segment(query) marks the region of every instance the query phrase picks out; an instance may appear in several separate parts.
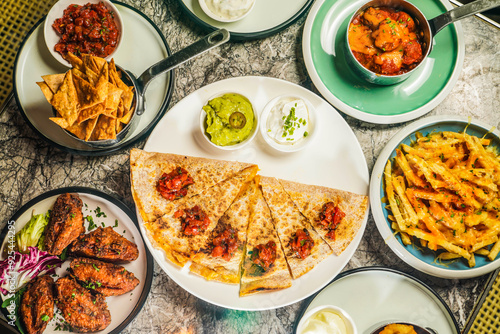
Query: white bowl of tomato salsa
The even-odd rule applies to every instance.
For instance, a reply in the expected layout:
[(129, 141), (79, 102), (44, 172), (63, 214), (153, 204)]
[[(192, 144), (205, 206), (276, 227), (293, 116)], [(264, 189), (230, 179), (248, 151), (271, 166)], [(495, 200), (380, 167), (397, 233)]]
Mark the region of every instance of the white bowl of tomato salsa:
[(123, 41), (124, 27), (120, 13), (117, 9), (110, 1), (102, 0), (59, 0), (51, 9), (45, 18), (44, 31), (45, 42), (49, 51), (56, 60), (65, 66), (70, 67), (70, 63), (64, 59), (63, 55), (69, 51), (78, 56), (84, 53), (88, 53), (105, 59), (109, 61), (118, 49), (121, 41)]

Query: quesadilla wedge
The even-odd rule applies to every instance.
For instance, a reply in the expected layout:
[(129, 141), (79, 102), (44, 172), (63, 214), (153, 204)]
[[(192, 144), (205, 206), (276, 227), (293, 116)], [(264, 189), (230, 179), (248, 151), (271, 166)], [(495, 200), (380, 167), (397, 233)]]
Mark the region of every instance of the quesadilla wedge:
[(144, 221), (152, 221), (163, 215), (171, 201), (181, 201), (196, 195), (222, 181), (233, 176), (240, 171), (250, 166), (257, 166), (252, 164), (193, 157), (163, 153), (146, 152), (138, 149), (132, 149), (130, 153), (131, 179), (131, 188), (133, 197), (137, 207)]
[(205, 245), (195, 254), (191, 258), (192, 263), (189, 270), (209, 280), (213, 280), (226, 283), (239, 283), (240, 279), (240, 268), (247, 236), (247, 230), (250, 217), (250, 208), (253, 204), (255, 197), (255, 185), (251, 185), (241, 192), (221, 218), (212, 232)]
[(164, 250), (168, 259), (182, 267), (191, 256), (200, 250), (206, 244), (207, 240), (220, 218), (229, 207), (240, 192), (255, 176), (258, 170), (257, 166), (250, 166), (230, 178), (223, 181), (210, 188), (206, 189), (200, 194), (181, 201), (173, 201), (166, 204), (162, 216), (152, 221), (148, 221), (145, 226), (148, 231), (150, 238), (154, 240), (155, 244)]
[(280, 183), (304, 216), (307, 217), (315, 229), (330, 246), (336, 255), (340, 255), (351, 242), (359, 230), (362, 224), (368, 208), (368, 197), (364, 195), (360, 195), (349, 192), (321, 186), (308, 185), (279, 179)]
[(292, 285), (292, 280), (280, 243), (277, 233), (272, 222), (271, 214), (260, 190), (257, 186), (258, 176), (256, 182), (252, 186), (256, 194), (254, 204), (251, 209), (250, 220), (247, 233), (247, 240), (244, 260), (242, 266), (242, 275), (240, 281), (240, 296), (244, 296), (261, 292), (268, 292), (287, 288)]
[(262, 177), (260, 183), (264, 197), (272, 215), (273, 221), (279, 237), (293, 278), (296, 279), (311, 270), (320, 262), (333, 252), (328, 245), (311, 226), (307, 218), (303, 216), (280, 184), (276, 178), (266, 177)]

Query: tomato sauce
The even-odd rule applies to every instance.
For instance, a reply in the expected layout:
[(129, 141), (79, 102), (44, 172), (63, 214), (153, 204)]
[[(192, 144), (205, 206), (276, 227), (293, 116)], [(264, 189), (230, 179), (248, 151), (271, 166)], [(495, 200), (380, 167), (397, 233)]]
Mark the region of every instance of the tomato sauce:
[(320, 214), (320, 219), (319, 223), (323, 226), (322, 227), (328, 231), (326, 235), (329, 239), (335, 240), (335, 231), (338, 226), (343, 218), (345, 217), (345, 213), (340, 210), (333, 202), (329, 202), (324, 205)]
[(120, 32), (114, 20), (114, 13), (105, 6), (103, 2), (95, 4), (88, 3), (82, 6), (72, 4), (64, 10), (63, 17), (55, 20), (52, 26), (61, 37), (59, 41), (54, 47), (55, 51), (61, 54), (64, 58), (67, 53), (71, 52), (79, 57), (83, 54), (89, 54), (104, 58), (111, 54), (116, 47), (120, 36)]
[(179, 210), (175, 212), (174, 217), (181, 219), (181, 231), (186, 235), (197, 235), (208, 228), (210, 221), (206, 213), (197, 205), (190, 209)]
[(293, 239), (291, 243), (291, 247), (295, 254), (302, 259), (304, 259), (311, 254), (311, 251), (314, 245), (314, 242), (306, 229), (297, 230)]
[(186, 170), (180, 167), (178, 167), (169, 173), (163, 173), (158, 181), (157, 186), (157, 191), (160, 192), (161, 196), (168, 200), (174, 200), (187, 196), (188, 186), (194, 183), (193, 179), (191, 178)]
[(213, 247), (211, 254), (214, 257), (222, 257), (224, 260), (229, 261), (238, 247), (238, 238), (235, 230), (229, 227), (222, 232), (217, 236), (214, 239), (212, 243)]
[(276, 244), (274, 241), (270, 241), (266, 244), (261, 244), (255, 247), (253, 250), (251, 258), (252, 262), (259, 266), (265, 271), (267, 271), (276, 259)]
[(356, 59), (366, 68), (378, 74), (385, 75), (399, 75), (408, 72), (417, 66), (423, 59), (423, 55), (422, 51), (423, 47), (421, 40), (423, 33), (419, 30), (412, 17), (405, 12), (387, 7), (370, 7), (354, 17), (349, 26), (348, 33), (349, 46)]

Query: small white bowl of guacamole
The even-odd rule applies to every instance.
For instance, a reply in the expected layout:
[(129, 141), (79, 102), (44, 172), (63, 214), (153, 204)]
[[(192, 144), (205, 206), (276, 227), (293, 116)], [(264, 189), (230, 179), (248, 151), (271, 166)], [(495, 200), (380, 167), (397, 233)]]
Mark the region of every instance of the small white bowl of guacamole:
[(240, 93), (235, 92), (219, 93), (207, 101), (203, 107), (200, 114), (200, 128), (203, 136), (210, 145), (223, 150), (234, 150), (242, 148), (251, 142), (256, 137), (258, 126), (258, 114), (255, 110), (253, 105), (247, 97)]
[(303, 149), (311, 142), (317, 131), (316, 126), (315, 109), (309, 101), (299, 96), (278, 96), (270, 101), (265, 107), (261, 115), (260, 131), (262, 136), (267, 144), (276, 150), (282, 152), (295, 152)]

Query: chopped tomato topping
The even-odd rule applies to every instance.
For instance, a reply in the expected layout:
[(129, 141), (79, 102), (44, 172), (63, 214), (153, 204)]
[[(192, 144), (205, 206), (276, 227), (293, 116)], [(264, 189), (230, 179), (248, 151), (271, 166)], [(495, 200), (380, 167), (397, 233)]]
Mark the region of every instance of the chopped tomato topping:
[(264, 270), (267, 271), (276, 259), (276, 244), (274, 241), (270, 241), (266, 244), (261, 244), (255, 247), (253, 250), (251, 258), (252, 262), (259, 266)]
[(157, 186), (157, 190), (160, 192), (161, 196), (168, 200), (175, 200), (183, 197), (187, 195), (188, 186), (194, 183), (193, 179), (189, 175), (187, 171), (184, 168), (178, 167), (168, 174), (164, 172), (158, 181)]
[(238, 246), (238, 238), (236, 233), (234, 229), (228, 227), (222, 232), (214, 238), (213, 242), (213, 247), (211, 255), (214, 257), (222, 257), (224, 260), (229, 261), (233, 255)]
[(182, 232), (186, 235), (198, 235), (202, 231), (206, 230), (206, 229), (210, 223), (210, 221), (206, 213), (203, 211), (197, 205), (190, 209), (179, 210), (174, 213), (174, 218), (180, 218), (181, 222), (181, 228)]
[(314, 245), (314, 242), (306, 229), (297, 230), (293, 239), (291, 243), (291, 248), (301, 259), (305, 259), (308, 255), (309, 256)]
[(346, 215), (336, 206), (335, 206), (333, 202), (329, 202), (324, 205), (320, 214), (320, 219), (319, 223), (323, 226), (324, 229), (328, 230), (327, 237), (335, 241), (335, 231), (342, 219)]
[(114, 13), (107, 8), (102, 1), (96, 4), (88, 3), (82, 6), (73, 4), (64, 10), (63, 17), (55, 20), (52, 26), (60, 36), (59, 42), (55, 45), (54, 49), (64, 57), (69, 51), (81, 58), (81, 54), (89, 54), (104, 58), (111, 54), (116, 47), (120, 33), (114, 19)]

